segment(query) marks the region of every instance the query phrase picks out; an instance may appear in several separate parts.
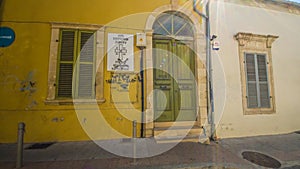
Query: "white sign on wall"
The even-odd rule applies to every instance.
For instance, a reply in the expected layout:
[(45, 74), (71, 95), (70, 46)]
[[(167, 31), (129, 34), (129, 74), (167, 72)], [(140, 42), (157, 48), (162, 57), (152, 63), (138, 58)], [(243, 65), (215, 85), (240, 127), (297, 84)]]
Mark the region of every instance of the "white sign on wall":
[(107, 70), (110, 71), (134, 71), (134, 52), (133, 48), (134, 42), (134, 35), (130, 34), (122, 34), (108, 33), (108, 48), (107, 54), (108, 52), (107, 66)]

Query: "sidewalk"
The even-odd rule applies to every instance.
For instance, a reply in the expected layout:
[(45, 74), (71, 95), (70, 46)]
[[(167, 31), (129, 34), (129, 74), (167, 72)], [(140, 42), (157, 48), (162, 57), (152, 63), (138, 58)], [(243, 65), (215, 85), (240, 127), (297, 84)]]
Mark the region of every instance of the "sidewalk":
[[(172, 168), (186, 169), (199, 168), (266, 168), (244, 160), (242, 154), (245, 150), (264, 154), (278, 160), (281, 164), (280, 168), (300, 168), (300, 134), (292, 133), (282, 135), (250, 137), (244, 138), (224, 139), (216, 143), (212, 143), (209, 145), (205, 145), (197, 143), (180, 143), (170, 150), (162, 154), (152, 157), (136, 159), (117, 156), (104, 150), (92, 141), (82, 142), (70, 142), (56, 143), (44, 149), (27, 149), (31, 144), (24, 145), (24, 169), (86, 169), (119, 168), (137, 168), (154, 169), (161, 168), (161, 169)], [(10, 169), (15, 168), (16, 148), (16, 144), (0, 144), (0, 169)], [(112, 145), (118, 144), (125, 148), (133, 145), (133, 141), (111, 140)], [(137, 153), (149, 153), (153, 147), (137, 147)], [(163, 146), (170, 146), (170, 144), (160, 144)], [(136, 141), (143, 141), (141, 138)], [(156, 144), (153, 139), (152, 144)]]

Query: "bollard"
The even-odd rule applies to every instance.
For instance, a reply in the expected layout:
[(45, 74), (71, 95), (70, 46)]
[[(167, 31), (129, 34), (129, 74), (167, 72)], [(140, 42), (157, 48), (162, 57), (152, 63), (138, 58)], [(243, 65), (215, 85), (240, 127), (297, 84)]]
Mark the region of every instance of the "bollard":
[(23, 141), (25, 129), (25, 123), (21, 122), (19, 123), (18, 124), (18, 136), (17, 140), (18, 138), (17, 143), (17, 155), (16, 168), (21, 168), (23, 165)]
[(137, 122), (135, 119), (133, 122), (133, 158), (134, 162), (133, 160), (133, 165), (136, 165), (136, 145), (137, 131)]
[(135, 119), (133, 122), (133, 138), (137, 138), (137, 122)]

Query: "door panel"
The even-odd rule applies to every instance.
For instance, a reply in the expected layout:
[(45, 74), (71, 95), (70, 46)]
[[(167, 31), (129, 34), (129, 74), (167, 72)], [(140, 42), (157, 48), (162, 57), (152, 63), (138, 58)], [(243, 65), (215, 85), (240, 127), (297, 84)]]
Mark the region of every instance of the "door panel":
[(171, 97), (171, 94), (170, 89), (161, 89), (161, 91), (156, 93), (156, 98), (157, 98), (155, 102), (157, 110), (162, 111), (167, 110), (171, 111), (172, 110), (172, 106), (171, 99), (166, 99)]
[[(176, 45), (175, 51), (176, 56), (178, 56), (181, 60), (175, 65), (176, 67), (176, 74), (178, 79), (180, 80), (184, 80), (184, 79), (188, 80), (193, 78), (191, 72), (186, 70), (187, 66), (189, 68), (193, 68), (194, 61), (193, 60), (192, 54), (190, 51), (191, 49), (183, 43), (177, 42)], [(193, 70), (192, 73), (194, 73)]]
[(171, 77), (170, 76), (167, 72), (171, 72), (172, 70), (171, 71), (172, 66), (170, 58), (168, 57), (169, 53), (167, 52), (171, 50), (170, 42), (166, 41), (157, 41), (154, 47), (155, 47), (154, 56), (155, 54), (154, 61), (155, 67), (160, 68), (155, 71), (155, 79), (159, 81), (161, 80), (163, 82), (169, 81)]
[[(189, 46), (182, 42), (172, 39), (168, 40), (154, 40), (153, 46), (154, 46), (153, 54), (154, 68), (154, 78), (154, 89), (158, 89), (154, 93), (154, 107), (155, 121), (173, 121), (177, 120), (182, 121), (194, 121), (196, 118), (196, 95), (194, 75), (194, 67), (195, 62), (193, 53)], [(171, 57), (172, 54), (175, 57)]]
[(191, 44), (190, 42), (186, 42), (176, 41), (176, 46), (174, 46), (174, 52), (178, 58), (179, 59), (175, 59), (174, 70), (178, 70), (174, 74), (175, 77), (176, 75), (177, 82), (176, 80), (177, 85), (175, 91), (179, 91), (177, 95), (178, 102), (179, 103), (175, 105), (175, 114), (176, 120), (181, 121), (191, 121), (196, 120), (196, 95), (194, 74), (195, 70), (194, 71), (195, 60), (193, 51), (190, 48)]
[(155, 121), (172, 121), (174, 118), (174, 112), (172, 99), (173, 92), (172, 94), (171, 89), (162, 89), (158, 90), (155, 90), (155, 94), (154, 92), (155, 98), (154, 102), (155, 108), (155, 110), (154, 119), (158, 119)]
[(154, 95), (154, 109), (155, 115), (154, 119), (156, 119), (156, 121), (172, 121), (174, 118), (174, 113), (173, 90), (173, 81), (171, 75), (167, 72), (172, 72), (172, 61), (171, 57), (169, 57), (171, 49), (171, 42), (167, 40), (158, 40), (160, 41), (155, 41), (154, 46), (153, 55), (154, 69), (154, 80), (154, 90), (155, 88)]

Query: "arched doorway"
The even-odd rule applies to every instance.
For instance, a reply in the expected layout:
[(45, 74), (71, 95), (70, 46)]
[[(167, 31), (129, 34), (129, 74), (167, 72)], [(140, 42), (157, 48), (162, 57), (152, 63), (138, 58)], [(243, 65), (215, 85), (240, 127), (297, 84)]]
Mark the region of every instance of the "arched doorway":
[(154, 107), (153, 106), (154, 114), (154, 120), (157, 122), (180, 121), (196, 121), (197, 111), (196, 82), (194, 77), (195, 73), (195, 54), (193, 49), (194, 47), (194, 28), (190, 21), (186, 16), (179, 12), (164, 12), (155, 21), (153, 25), (153, 67), (155, 68), (153, 71), (153, 86), (155, 90), (153, 99)]

